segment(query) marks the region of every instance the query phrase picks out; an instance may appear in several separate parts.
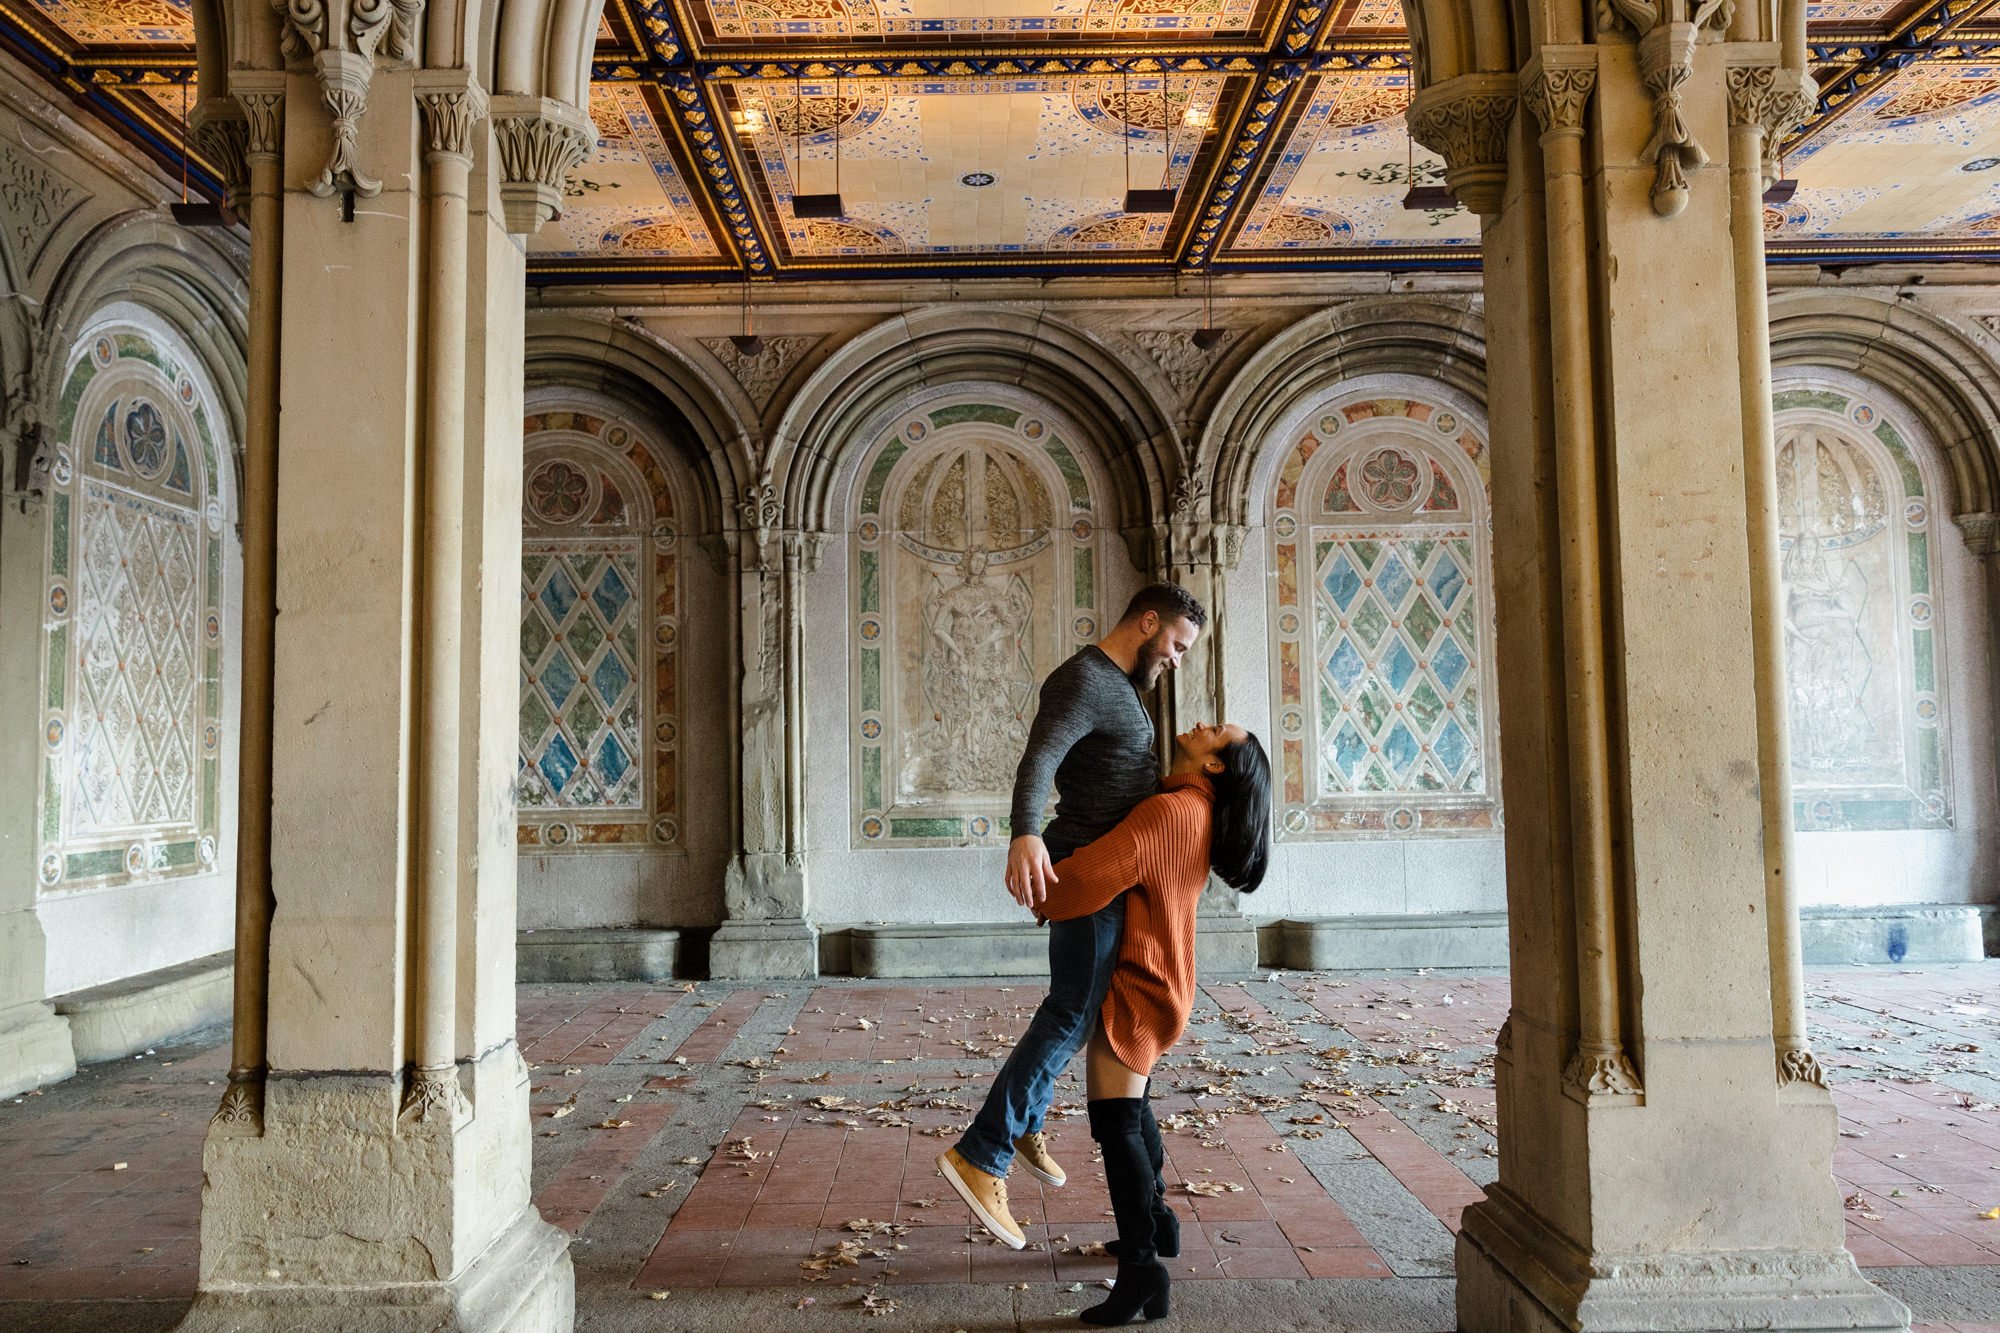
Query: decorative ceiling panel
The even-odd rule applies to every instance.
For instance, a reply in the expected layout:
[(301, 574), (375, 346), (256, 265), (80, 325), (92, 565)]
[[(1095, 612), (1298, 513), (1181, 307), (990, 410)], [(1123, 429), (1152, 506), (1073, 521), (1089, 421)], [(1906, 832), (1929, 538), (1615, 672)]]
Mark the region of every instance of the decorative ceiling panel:
[[(1170, 76), (917, 79), (835, 81), (732, 80), (719, 89), (767, 231), (790, 261), (979, 256), (1000, 260), (1080, 253), (1111, 257), (1169, 258), (1180, 220), (1194, 205), (1186, 187), (1205, 176), (1217, 136), (1206, 131), (1224, 116), (1242, 78), (1212, 74)], [(1121, 210), (1127, 188), (1179, 190), (1177, 214), (1126, 214)], [(797, 219), (793, 212), (793, 194), (831, 193), (839, 189), (847, 215), (838, 221)]]
[(1151, 44), (1261, 41), (1281, 7), (1277, 0), (741, 0), (675, 0), (684, 8), (690, 32), (701, 52), (832, 47), (863, 55), (871, 48), (905, 50), (928, 43), (948, 46), (996, 42), (1100, 45), (1135, 38)]
[(1399, 246), (1473, 247), (1479, 239), (1478, 219), (1463, 210), (1410, 211), (1401, 206), (1411, 184), (1442, 184), (1442, 163), (1427, 149), (1413, 148), (1403, 121), (1410, 92), (1407, 70), (1332, 72), (1309, 79), (1293, 120), (1280, 131), (1280, 147), (1224, 252), (1225, 258), (1276, 258), (1307, 253)]
[[(1461, 210), (1404, 210), (1409, 187), (1441, 184), (1436, 156), (1411, 146), (1402, 119), (1411, 56), (1403, 0), (606, 0), (596, 36), (592, 106), (600, 147), (572, 184), (565, 214), (530, 242), (535, 282), (1014, 271), (1076, 273), (1466, 266), (1477, 261), (1478, 221)], [(1808, 53), (1822, 88), (1819, 108), (1789, 139), (1785, 163), (1798, 190), (1766, 215), (1773, 259), (1815, 263), (1907, 257), (2000, 258), (2000, 64), (1977, 63), (2000, 51), (2000, 11), (1981, 0), (1809, 0)], [(183, 171), (181, 88), (193, 79), (191, 0), (0, 0), (0, 40), (176, 177)], [(839, 190), (844, 218), (797, 219), (792, 197)], [(1172, 213), (1124, 213), (1128, 185), (1174, 191)], [(218, 198), (221, 182), (197, 151), (188, 164), (191, 188)]]
[(1407, 26), (1401, 0), (1342, 0), (1326, 29), (1327, 39), (1331, 42), (1338, 34), (1366, 38), (1388, 33), (1402, 33)]
[(1766, 208), (1766, 232), (1773, 239), (1963, 240), (2000, 238), (2000, 65), (1935, 64), (1913, 66), (1876, 88), (1812, 142), (1786, 158), (1787, 175), (1800, 182), (1794, 197), (1785, 204)]
[(541, 259), (619, 258), (685, 263), (716, 262), (725, 258), (717, 234), (687, 183), (669, 140), (673, 131), (642, 84), (592, 84), (590, 111), (598, 136), (597, 150), (571, 178), (562, 218), (547, 225), (530, 240), (530, 254)]
[(184, 0), (24, 0), (24, 4), (81, 47), (157, 47), (192, 48), (195, 40), (191, 10)]

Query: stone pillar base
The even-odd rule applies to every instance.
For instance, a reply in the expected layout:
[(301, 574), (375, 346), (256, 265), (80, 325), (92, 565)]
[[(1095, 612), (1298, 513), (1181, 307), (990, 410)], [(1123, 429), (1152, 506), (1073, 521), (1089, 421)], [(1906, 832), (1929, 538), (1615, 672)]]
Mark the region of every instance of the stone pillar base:
[(180, 1333), (289, 1333), (303, 1329), (338, 1329), (345, 1333), (567, 1333), (574, 1323), (575, 1291), (568, 1236), (528, 1208), (463, 1273), (450, 1282), (315, 1287), (227, 1285), (204, 1286), (176, 1330)]
[(1771, 1250), (1618, 1256), (1586, 1253), (1556, 1234), (1518, 1204), (1502, 1187), (1491, 1187), (1487, 1199), (1466, 1209), (1456, 1247), (1457, 1323), (1462, 1333), (1627, 1333), (1688, 1330), (1815, 1330), (1895, 1333), (1909, 1328), (1910, 1310), (1866, 1281), (1845, 1249), (1825, 1252)]
[(757, 921), (733, 921), (723, 924), (709, 942), (709, 976), (714, 979), (807, 979), (819, 976), (818, 929), (810, 922), (799, 918)]
[(19, 1005), (0, 1014), (0, 1096), (8, 1096), (72, 1077), (77, 1070), (68, 1020), (56, 1015), (48, 1004), (36, 1002)]
[(1205, 914), (1198, 915), (1195, 940), (1198, 972), (1203, 975), (1246, 975), (1259, 970), (1258, 934), (1255, 923), (1237, 914)]

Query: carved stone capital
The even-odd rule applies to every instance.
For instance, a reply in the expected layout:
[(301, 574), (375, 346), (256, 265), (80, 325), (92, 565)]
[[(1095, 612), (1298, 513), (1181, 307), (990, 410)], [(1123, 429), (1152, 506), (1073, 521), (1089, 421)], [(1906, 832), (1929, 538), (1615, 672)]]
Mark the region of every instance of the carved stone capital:
[(244, 112), (246, 131), (245, 152), (246, 162), (253, 166), (262, 161), (275, 161), (282, 155), (284, 119), (284, 92), (280, 89), (237, 89), (233, 94)]
[(1828, 1086), (1824, 1070), (1810, 1049), (1803, 1047), (1788, 1047), (1780, 1047), (1777, 1053), (1777, 1081), (1780, 1086), (1807, 1084), (1824, 1088)]
[(233, 1137), (260, 1137), (263, 1132), (263, 1115), (265, 1082), (263, 1069), (232, 1068), (229, 1074), (229, 1083), (218, 1108), (211, 1120), (211, 1133)]
[(1762, 172), (1765, 189), (1780, 177), (1779, 160), (1785, 136), (1811, 116), (1817, 106), (1818, 86), (1810, 74), (1772, 64), (1733, 66), (1727, 70), (1728, 107), (1731, 126), (1755, 125), (1763, 131)]
[(1641, 1095), (1643, 1091), (1636, 1072), (1621, 1047), (1614, 1043), (1582, 1043), (1563, 1073), (1563, 1089), (1581, 1100), (1607, 1096), (1630, 1097)]
[(560, 216), (568, 175), (595, 148), (596, 138), (590, 118), (573, 105), (548, 98), (510, 96), (493, 98), (491, 110), (501, 166), (501, 197), (508, 231), (517, 234), (535, 234), (544, 223)]
[(1724, 32), (1733, 20), (1734, 0), (1598, 0), (1596, 11), (1597, 26), (1600, 34), (1628, 31), (1641, 38), (1663, 23), (1688, 23), (1698, 29), (1706, 27)]
[(1959, 527), (1968, 550), (1978, 557), (1988, 558), (2000, 553), (2000, 513), (1986, 512), (1955, 515), (1954, 520)]
[(1461, 204), (1478, 215), (1489, 216), (1499, 213), (1506, 185), (1508, 134), (1519, 98), (1514, 74), (1466, 74), (1423, 89), (1412, 101), (1408, 115), (1409, 133), (1417, 142), (1439, 154), (1446, 163), (1446, 183)]
[(242, 213), (248, 192), (249, 168), (247, 156), (250, 129), (245, 109), (236, 99), (224, 96), (204, 99), (196, 105), (190, 117), (190, 126), (195, 145), (220, 171), (225, 189), (225, 205), (233, 212)]
[(426, 160), (444, 157), (456, 158), (468, 164), (472, 161), (475, 131), (487, 115), (488, 95), (475, 83), (461, 82), (455, 87), (420, 87), (416, 95), (424, 126)]
[(413, 1068), (406, 1080), (398, 1116), (399, 1122), (407, 1124), (435, 1124), (449, 1128), (458, 1124), (469, 1109), (464, 1100), (455, 1068), (446, 1067), (438, 1069)]
[(1521, 93), (1522, 102), (1539, 125), (1544, 142), (1555, 136), (1582, 136), (1584, 112), (1596, 86), (1597, 72), (1594, 65), (1565, 66), (1539, 61), (1524, 80)]

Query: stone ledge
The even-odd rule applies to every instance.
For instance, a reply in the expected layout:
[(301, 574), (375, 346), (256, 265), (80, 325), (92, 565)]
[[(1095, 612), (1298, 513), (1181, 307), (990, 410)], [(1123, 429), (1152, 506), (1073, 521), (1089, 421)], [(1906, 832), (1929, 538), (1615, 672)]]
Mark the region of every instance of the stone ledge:
[(1801, 943), (1807, 965), (1930, 963), (1977, 961), (1985, 957), (1985, 931), (1996, 909), (1989, 905), (1894, 904), (1864, 907), (1808, 907), (1802, 910)]
[(1280, 962), (1288, 969), (1305, 971), (1430, 968), (1506, 968), (1509, 962), (1506, 914), (1500, 911), (1443, 914), (1403, 914), (1291, 919), (1278, 922)]
[(633, 927), (567, 930), (559, 929), (520, 930), (516, 935), (516, 981), (523, 983), (574, 983), (608, 981), (661, 981), (674, 977), (680, 957), (680, 931), (669, 929)]
[(223, 952), (56, 997), (52, 1001), (56, 1013), (68, 1019), (76, 1064), (83, 1065), (116, 1059), (154, 1047), (189, 1032), (229, 1022), (233, 995), (233, 965), (231, 952)]
[(877, 978), (994, 977), (1046, 976), (1048, 972), (1048, 947), (1045, 927), (1025, 922), (876, 924), (853, 926), (849, 932), (850, 965), (853, 976)]

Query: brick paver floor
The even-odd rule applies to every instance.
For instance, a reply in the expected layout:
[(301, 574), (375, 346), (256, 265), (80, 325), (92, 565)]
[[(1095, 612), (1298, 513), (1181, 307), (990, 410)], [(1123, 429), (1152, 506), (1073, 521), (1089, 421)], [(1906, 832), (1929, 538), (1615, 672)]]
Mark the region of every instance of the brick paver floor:
[[(1055, 1191), (1017, 1172), (1012, 1198), (1031, 1245), (1013, 1253), (983, 1237), (934, 1171), (933, 1158), (953, 1141), (1042, 994), (1034, 984), (828, 982), (530, 986), (519, 990), (519, 1041), (531, 1068), (535, 1203), (575, 1238), (580, 1307), (665, 1293), (783, 1288), (783, 1309), (850, 1306), (894, 1311), (898, 1289), (943, 1283), (1046, 1287), (1074, 1308), (1115, 1270), (1100, 1247), (1114, 1232), (1077, 1081), (1061, 1084), (1049, 1134), (1072, 1182)], [(1184, 1249), (1173, 1270), (1186, 1280), (1346, 1278), (1390, 1282), (1447, 1278), (1459, 1214), (1496, 1175), (1491, 1046), (1508, 1001), (1504, 975), (1275, 974), (1203, 987), (1193, 1025), (1154, 1079)], [(1852, 1252), (1865, 1268), (2000, 1268), (2000, 961), (1943, 968), (1815, 971), (1810, 982), (1813, 1039), (1832, 1076), (1842, 1133), (1835, 1160)], [(202, 1133), (225, 1076), (227, 1050), (214, 1038), (116, 1063), (0, 1106), (0, 1296), (1, 1321), (73, 1300), (185, 1298), (194, 1288)], [(1929, 1327), (2000, 1333), (2000, 1325), (1939, 1322)]]

